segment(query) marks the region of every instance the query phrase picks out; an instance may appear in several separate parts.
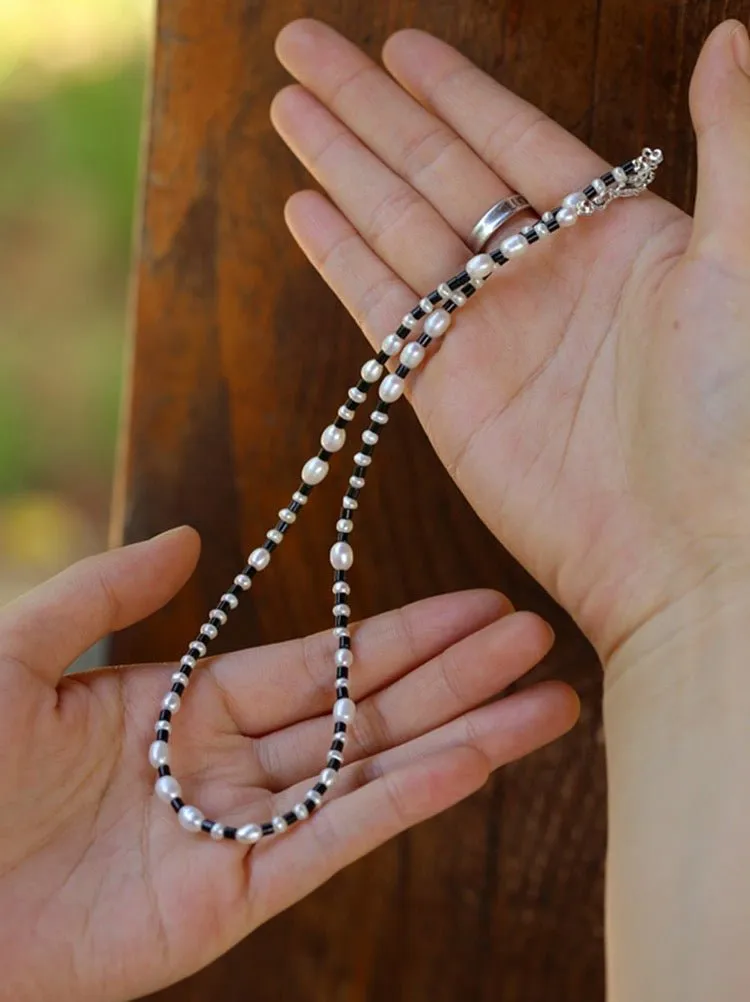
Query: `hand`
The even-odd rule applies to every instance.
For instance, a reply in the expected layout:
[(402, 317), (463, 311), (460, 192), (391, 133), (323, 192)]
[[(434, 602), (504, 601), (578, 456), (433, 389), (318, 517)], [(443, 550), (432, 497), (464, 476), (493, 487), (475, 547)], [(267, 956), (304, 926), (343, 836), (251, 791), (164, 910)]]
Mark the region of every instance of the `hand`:
[[(700, 172), (695, 221), (653, 194), (621, 204), (532, 249), (524, 260), (507, 266), (462, 312), (439, 350), (411, 382), (411, 401), (441, 459), (487, 525), (576, 618), (605, 661), (645, 623), (699, 590), (703, 581), (746, 575), (750, 501), (746, 448), (750, 429), (750, 200), (745, 172), (750, 153), (750, 54), (744, 28), (728, 21), (710, 36), (695, 72), (690, 102), (698, 137)], [(541, 213), (606, 169), (600, 157), (439, 40), (419, 31), (401, 31), (387, 42), (383, 57), (390, 76), (333, 30), (309, 19), (286, 26), (276, 44), (280, 61), (300, 83), (278, 93), (271, 112), (275, 128), (336, 204), (315, 192), (296, 193), (287, 204), (287, 221), (297, 241), (375, 345), (417, 299), (459, 269), (469, 255), (464, 240), (478, 216), (512, 188), (524, 193)], [(622, 149), (623, 160), (640, 151)]]
[[(0, 731), (4, 740), (0, 784), (0, 940), (4, 946), (1, 998), (21, 1002), (104, 1002), (142, 996), (207, 964), (265, 920), (316, 888), (338, 870), (403, 829), (454, 804), (484, 783), (490, 771), (562, 734), (577, 718), (577, 697), (563, 684), (543, 683), (488, 705), (482, 705), (537, 662), (551, 644), (551, 630), (533, 614), (515, 612), (497, 593), (477, 591), (431, 599), (364, 623), (354, 631), (354, 694), (360, 704), (343, 771), (328, 804), (297, 829), (249, 849), (234, 842), (215, 843), (181, 830), (170, 808), (156, 798), (146, 756), (161, 698), (174, 666), (151, 664), (60, 677), (68, 663), (98, 639), (149, 614), (171, 598), (193, 570), (199, 552), (196, 533), (184, 528), (83, 562), (0, 611)], [(265, 820), (294, 803), (320, 769), (330, 737), (333, 638), (329, 634), (209, 659), (197, 669), (173, 732), (174, 768), (190, 800), (229, 824)]]

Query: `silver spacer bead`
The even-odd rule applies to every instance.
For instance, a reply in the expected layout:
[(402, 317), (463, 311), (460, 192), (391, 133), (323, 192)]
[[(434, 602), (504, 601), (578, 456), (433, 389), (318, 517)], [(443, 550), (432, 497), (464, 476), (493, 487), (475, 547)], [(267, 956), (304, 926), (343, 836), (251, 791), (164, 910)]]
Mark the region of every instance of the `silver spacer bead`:
[(211, 838), (215, 841), (220, 841), (224, 839), (224, 827), (221, 823), (217, 822), (212, 826), (209, 834)]
[(348, 605), (343, 603), (335, 604), (332, 610), (332, 614), (336, 617), (347, 617), (347, 618), (351, 616), (351, 610)]
[(298, 819), (302, 821), (309, 817), (309, 812), (307, 808), (304, 803), (300, 802), (294, 806), (293, 810)]
[(351, 590), (350, 586), (347, 582), (343, 581), (338, 581), (333, 584), (332, 589), (334, 593), (350, 594)]

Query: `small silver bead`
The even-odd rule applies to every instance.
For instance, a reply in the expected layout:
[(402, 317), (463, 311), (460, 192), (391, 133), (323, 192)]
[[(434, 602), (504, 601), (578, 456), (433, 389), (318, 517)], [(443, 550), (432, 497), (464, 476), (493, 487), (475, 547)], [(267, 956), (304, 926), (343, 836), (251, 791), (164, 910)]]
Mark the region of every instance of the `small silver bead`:
[(434, 339), (441, 337), (449, 328), (451, 324), (451, 316), (444, 308), (437, 308), (430, 316), (426, 318), (424, 326), (424, 333)]
[(276, 816), (272, 819), (272, 823), (274, 830), (278, 833), (282, 833), (286, 831), (288, 827), (287, 823), (282, 816)]
[(212, 826), (209, 834), (212, 840), (217, 841), (223, 840), (224, 836), (224, 827), (221, 823), (217, 822)]
[(182, 667), (188, 667), (192, 669), (196, 663), (196, 658), (191, 655), (184, 655), (179, 662)]
[(534, 226), (534, 230), (539, 238), (542, 239), (550, 235), (549, 231), (547, 227), (544, 223), (540, 221)]
[(227, 614), (223, 610), (217, 609), (212, 609), (209, 613), (209, 619), (217, 619), (221, 626), (226, 625), (227, 621)]
[(362, 379), (369, 383), (374, 383), (379, 380), (383, 372), (383, 366), (374, 359), (365, 362), (360, 371)]
[(334, 606), (332, 610), (332, 614), (336, 617), (347, 617), (347, 618), (351, 616), (351, 609), (347, 604), (343, 603), (339, 603)]
[(234, 579), (234, 583), (245, 591), (249, 590), (252, 584), (251, 579), (246, 575), (242, 574), (238, 574)]
[(321, 482), (326, 476), (329, 470), (329, 466), (327, 462), (317, 457), (313, 457), (304, 464), (301, 473), (301, 478), (306, 485), (315, 485)]
[[(393, 403), (401, 397), (404, 389), (404, 380), (400, 377), (393, 374), (388, 374), (380, 384), (378, 392), (380, 397), (384, 402)], [(434, 313), (427, 318), (428, 321), (438, 315)]]
[(361, 437), (363, 442), (367, 445), (373, 446), (377, 444), (379, 440), (379, 435), (376, 433), (366, 428), (362, 433)]
[(172, 726), (169, 721), (161, 720), (157, 720), (154, 726), (154, 730), (157, 732), (160, 731), (164, 731), (171, 734)]
[(354, 411), (344, 405), (341, 405), (338, 410), (338, 416), (347, 421), (353, 420), (354, 416)]
[(218, 634), (218, 630), (217, 627), (210, 623), (202, 624), (199, 632), (203, 634), (208, 637), (212, 640), (216, 638)]
[(452, 297), (452, 290), (447, 282), (444, 282), (439, 285), (436, 290), (443, 300), (448, 300)]
[(425, 350), (422, 345), (415, 341), (406, 345), (402, 351), (400, 357), (400, 363), (410, 369), (417, 367), (423, 360), (425, 356)]
[(331, 787), (336, 781), (338, 774), (336, 771), (326, 766), (320, 773), (320, 781), (327, 787)]
[(335, 654), (335, 663), (337, 666), (350, 667), (352, 666), (354, 659), (352, 651), (348, 648), (339, 648)]
[(599, 177), (592, 179), (591, 185), (596, 191), (597, 195), (601, 195), (605, 193), (607, 189), (606, 183)]
[(451, 298), (457, 307), (461, 307), (465, 305), (467, 301), (466, 295), (462, 292), (456, 289), (452, 294)]
[(328, 760), (330, 761), (332, 760), (343, 764), (343, 756), (340, 752), (333, 750), (329, 750), (328, 755)]
[(578, 214), (575, 208), (564, 207), (559, 209), (556, 215), (556, 219), (560, 228), (566, 228), (574, 225), (578, 219)]
[(344, 533), (348, 534), (352, 532), (354, 527), (353, 521), (349, 519), (342, 519), (337, 520), (336, 527), (336, 531), (340, 533)]
[(502, 241), (499, 248), (503, 255), (509, 259), (520, 256), (525, 253), (529, 246), (525, 238), (520, 234), (513, 234)]
[(333, 453), (340, 451), (344, 446), (346, 439), (346, 431), (336, 426), (334, 423), (325, 428), (321, 435), (320, 442), (323, 449)]
[(295, 491), (292, 496), (293, 501), (303, 506), (307, 503), (308, 498), (307, 495), (303, 494), (299, 491)]
[(342, 506), (347, 509), (352, 510), (356, 510), (358, 507), (358, 500), (346, 496), (342, 499)]
[(337, 638), (344, 637), (350, 638), (351, 634), (348, 627), (334, 627), (332, 631), (333, 636)]
[(318, 791), (311, 789), (306, 792), (305, 799), (310, 800), (317, 806), (321, 804), (323, 799), (322, 795)]
[[(356, 704), (349, 698), (343, 698), (336, 701), (333, 708), (333, 715), (335, 721), (349, 724), (353, 722), (356, 712)], [(334, 753), (330, 753), (332, 756)]]
[(256, 824), (248, 824), (238, 828), (234, 839), (241, 844), (254, 844), (260, 841), (263, 836), (262, 830), (260, 826)]
[(221, 596), (221, 601), (229, 605), (232, 610), (236, 610), (239, 604), (237, 596), (231, 593), (227, 593)]
[(622, 167), (618, 166), (618, 167), (613, 168), (612, 173), (615, 180), (618, 184), (627, 184), (627, 175)]
[(309, 816), (309, 812), (306, 806), (301, 802), (294, 806), (293, 811), (299, 820), (306, 820)]
[(288, 524), (292, 524), (296, 521), (297, 515), (288, 508), (282, 508), (278, 513), (279, 519), (284, 522)]
[(420, 307), (425, 314), (431, 313), (434, 307), (428, 296), (420, 300)]
[(182, 794), (182, 789), (179, 783), (173, 775), (159, 777), (156, 781), (154, 789), (156, 794), (159, 799), (166, 803), (170, 803), (174, 798), (181, 798)]
[(330, 550), (329, 557), (331, 565), (335, 570), (348, 570), (352, 567), (354, 560), (354, 555), (353, 550), (350, 544), (344, 541), (340, 541), (333, 544)]
[(259, 571), (260, 571), (267, 567), (271, 559), (271, 554), (266, 548), (255, 548), (250, 554), (247, 559), (249, 565)]
[(543, 213), (541, 218), (542, 222), (546, 224), (554, 221), (554, 216), (552, 211), (548, 210)]
[(361, 452), (357, 452), (354, 456), (354, 461), (355, 465), (363, 467), (367, 467), (371, 465), (372, 461), (372, 457), (366, 454)]
[(152, 767), (157, 769), (161, 766), (168, 765), (170, 760), (169, 747), (166, 741), (161, 740), (157, 740), (151, 743), (149, 750), (149, 761)]
[(332, 589), (334, 593), (350, 594), (351, 590), (350, 586), (347, 582), (343, 581), (338, 581), (333, 584)]
[(412, 330), (416, 327), (418, 322), (411, 313), (407, 313), (401, 320), (401, 325), (405, 327), (410, 330)]
[(360, 489), (364, 488), (365, 484), (364, 478), (357, 476), (352, 475), (349, 479), (349, 485), (355, 489)]
[(188, 685), (190, 680), (189, 676), (182, 672), (174, 672), (171, 677), (171, 682), (174, 684), (181, 684), (184, 688)]
[(354, 402), (361, 404), (366, 400), (366, 393), (360, 390), (356, 387), (350, 387), (348, 391), (348, 395), (350, 399)]
[(389, 334), (383, 341), (381, 345), (381, 351), (390, 356), (397, 354), (403, 343), (402, 339), (397, 334)]
[(200, 830), (202, 823), (205, 818), (202, 812), (197, 808), (191, 805), (185, 805), (180, 810), (178, 814), (178, 819), (183, 828), (192, 832), (196, 832)]
[(278, 545), (283, 542), (284, 536), (280, 530), (273, 528), (268, 530), (266, 534), (266, 538)]
[(173, 692), (169, 692), (164, 697), (161, 704), (162, 709), (170, 711), (171, 713), (175, 713), (179, 711), (181, 704), (181, 700), (178, 694)]
[(384, 425), (388, 423), (389, 417), (385, 412), (374, 410), (370, 415), (370, 419), (375, 422)]

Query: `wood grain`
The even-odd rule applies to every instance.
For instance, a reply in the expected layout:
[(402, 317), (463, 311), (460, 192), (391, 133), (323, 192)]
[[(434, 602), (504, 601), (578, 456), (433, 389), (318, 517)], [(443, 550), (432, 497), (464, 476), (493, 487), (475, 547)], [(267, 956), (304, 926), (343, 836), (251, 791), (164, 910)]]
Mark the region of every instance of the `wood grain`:
[[(290, 480), (365, 354), (357, 328), (308, 266), (282, 226), (285, 197), (308, 182), (267, 121), (269, 101), (285, 77), (273, 58), (273, 38), (284, 22), (310, 13), (331, 23), (375, 55), (390, 32), (404, 26), (420, 26), (454, 42), (481, 65), (615, 161), (647, 143), (664, 147), (669, 165), (657, 184), (662, 193), (689, 209), (696, 171), (686, 98), (690, 72), (703, 37), (721, 18), (750, 14), (749, 0), (662, 2), (647, 0), (462, 0), (254, 2), (247, 0), (162, 0), (158, 14), (127, 422), (116, 491), (113, 535), (131, 542), (183, 521), (199, 528), (205, 549), (196, 577), (165, 611), (113, 639), (118, 662), (174, 658), (293, 484)], [(535, 676), (555, 674), (574, 682), (584, 698), (584, 721), (565, 741), (506, 770), (468, 803), (388, 845), (264, 928), (211, 968), (157, 997), (160, 1002), (294, 998), (301, 1002), (444, 1002), (466, 997), (481, 1002), (599, 1002), (603, 999), (602, 920), (605, 794), (597, 664), (587, 644), (560, 610), (483, 529), (434, 458), (414, 418), (402, 408), (367, 487), (367, 532), (358, 537), (357, 612), (365, 615), (435, 592), (480, 585), (497, 587), (548, 617), (558, 632), (557, 648)], [(263, 643), (328, 626), (330, 512), (341, 480), (331, 477), (249, 604), (220, 638), (219, 649)]]

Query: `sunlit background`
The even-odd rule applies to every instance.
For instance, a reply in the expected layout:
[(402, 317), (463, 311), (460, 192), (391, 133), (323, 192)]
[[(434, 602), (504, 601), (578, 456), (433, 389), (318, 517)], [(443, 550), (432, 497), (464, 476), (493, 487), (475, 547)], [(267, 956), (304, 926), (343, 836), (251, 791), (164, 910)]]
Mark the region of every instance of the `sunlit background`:
[(153, 12), (151, 0), (0, 0), (0, 604), (82, 555), (105, 546), (121, 383), (143, 95)]

